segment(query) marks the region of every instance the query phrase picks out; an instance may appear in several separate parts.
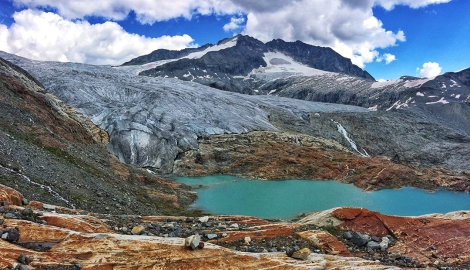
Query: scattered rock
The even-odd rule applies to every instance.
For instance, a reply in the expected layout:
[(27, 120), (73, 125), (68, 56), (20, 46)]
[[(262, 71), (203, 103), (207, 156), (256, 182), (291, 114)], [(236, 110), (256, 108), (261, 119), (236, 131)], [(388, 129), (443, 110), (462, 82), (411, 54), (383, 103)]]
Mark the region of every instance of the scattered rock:
[(7, 219), (16, 219), (16, 216), (12, 213), (7, 213), (3, 216)]
[(205, 245), (204, 242), (201, 241), (201, 243), (200, 241), (198, 247), (201, 249), (203, 249)]
[(245, 237), (244, 240), (245, 244), (249, 245), (251, 241), (251, 238), (249, 237)]
[(141, 225), (137, 226), (135, 226), (131, 231), (132, 234), (134, 235), (138, 235), (142, 233), (145, 229), (145, 227)]
[(350, 240), (353, 236), (351, 233), (351, 232), (348, 231), (344, 233), (343, 236), (344, 239)]
[(354, 232), (352, 235), (351, 241), (357, 246), (361, 247), (367, 244), (369, 240), (369, 237), (358, 232)]
[(300, 259), (302, 260), (306, 260), (310, 254), (311, 252), (312, 251), (308, 248), (304, 248), (300, 250), (295, 252), (292, 254), (292, 258)]
[(380, 244), (374, 241), (370, 241), (367, 243), (367, 247), (370, 248), (370, 249), (375, 251), (376, 250), (381, 249), (381, 248)]
[(386, 250), (388, 247), (390, 243), (390, 239), (387, 237), (382, 237), (382, 241), (379, 244), (382, 251)]
[(374, 236), (371, 237), (371, 240), (375, 242), (380, 242), (380, 241), (379, 237), (378, 237), (374, 235)]
[(200, 236), (199, 234), (195, 234), (193, 238), (191, 239), (190, 246), (193, 250), (199, 247), (200, 241)]
[(210, 240), (217, 238), (219, 236), (216, 234), (207, 234), (207, 238)]
[(185, 239), (185, 245), (186, 247), (190, 247), (191, 245), (192, 240), (194, 239), (195, 235), (192, 235), (188, 237)]
[(29, 270), (29, 268), (27, 266), (23, 265), (18, 265), (13, 269), (16, 270)]
[(287, 256), (292, 257), (294, 252), (294, 249), (290, 247), (287, 247), (285, 250)]
[(199, 222), (203, 223), (208, 222), (209, 218), (208, 216), (203, 216), (205, 217), (201, 217), (197, 220), (199, 220)]
[(24, 254), (22, 253), (17, 259), (18, 262), (23, 264), (28, 265), (32, 262), (32, 259), (28, 257)]

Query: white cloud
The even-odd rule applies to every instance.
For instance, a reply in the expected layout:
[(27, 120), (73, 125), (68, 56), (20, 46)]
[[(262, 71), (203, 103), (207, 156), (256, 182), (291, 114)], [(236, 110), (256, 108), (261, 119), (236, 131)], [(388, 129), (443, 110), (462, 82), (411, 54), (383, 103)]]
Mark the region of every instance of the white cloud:
[(232, 17), (230, 22), (224, 25), (223, 28), (226, 31), (234, 31), (243, 28), (244, 26), (245, 19), (242, 17), (236, 18), (238, 17)]
[(384, 59), (386, 64), (390, 64), (390, 63), (396, 60), (396, 56), (392, 54), (386, 53), (382, 56), (380, 56), (376, 58), (377, 63), (378, 62), (382, 62)]
[(422, 68), (417, 67), (418, 76), (420, 77), (429, 78), (434, 77), (440, 74), (442, 69), (438, 63), (434, 62), (426, 62), (428, 63), (424, 63)]
[(371, 62), (379, 56), (377, 49), (390, 47), (406, 40), (403, 31), (394, 32), (384, 29), (382, 22), (373, 16), (372, 9), (373, 2), (369, 1), (369, 6), (359, 5), (355, 8), (351, 8), (351, 2), (344, 4), (345, 0), (318, 0), (314, 2), (309, 0), (299, 0), (286, 5), (281, 9), (269, 13), (253, 12), (248, 14), (247, 26), (244, 33), (266, 41), (276, 38), (281, 38), (288, 41), (300, 40), (314, 45), (329, 46), (344, 56), (350, 58), (357, 66), (364, 67), (365, 63)]
[[(407, 40), (403, 31), (394, 32), (385, 29), (381, 21), (375, 17), (371, 9), (375, 6), (381, 6), (389, 10), (398, 5), (405, 5), (415, 8), (441, 3), (445, 3), (452, 0), (296, 0), (177, 0), (167, 1), (145, 0), (69, 0), (65, 1), (51, 0), (10, 0), (17, 5), (32, 8), (49, 6), (56, 10), (59, 15), (66, 19), (81, 19), (89, 15), (100, 16), (110, 19), (119, 20), (126, 18), (130, 11), (134, 11), (138, 20), (142, 23), (152, 24), (157, 21), (167, 20), (181, 17), (189, 19), (196, 15), (232, 15), (231, 21), (223, 26), (225, 31), (238, 31), (244, 28), (243, 33), (265, 41), (269, 41), (276, 38), (281, 38), (288, 41), (300, 40), (313, 45), (324, 46), (329, 46), (344, 56), (350, 58), (354, 64), (363, 67), (369, 62), (385, 60), (386, 64), (395, 60), (392, 55), (386, 55), (380, 56), (379, 50), (396, 45)], [(130, 35), (121, 29), (114, 34), (114, 38), (118, 39), (119, 33), (124, 36)], [(0, 45), (5, 42), (0, 36)], [(86, 24), (78, 21), (75, 25)], [(242, 23), (241, 18), (247, 18)], [(176, 41), (176, 36), (171, 39)], [(189, 43), (188, 39), (182, 39)]]
[(66, 61), (96, 64), (119, 64), (141, 55), (146, 54), (159, 48), (174, 49), (180, 49), (190, 46), (193, 40), (189, 35), (175, 36), (164, 36), (157, 38), (149, 38), (125, 32), (117, 23), (111, 22), (92, 25), (85, 21), (70, 21), (64, 19), (57, 14), (30, 10), (24, 10), (14, 14), (15, 23), (8, 28), (4, 25), (0, 25), (0, 50), (19, 55), (25, 57), (40, 60)]
[(375, 0), (375, 4), (383, 7), (388, 10), (394, 9), (393, 8), (397, 5), (404, 5), (409, 6), (413, 8), (418, 8), (426, 6), (433, 4), (437, 4), (450, 2), (452, 0)]
[(385, 60), (386, 64), (390, 64), (392, 62), (396, 60), (396, 59), (395, 55), (394, 55), (387, 53), (383, 55)]
[(66, 0), (12, 0), (16, 5), (31, 8), (48, 6), (56, 9), (58, 14), (67, 19), (83, 18), (88, 15), (102, 16), (109, 19), (118, 20), (124, 19), (132, 9), (136, 13), (137, 19), (142, 23), (152, 24), (157, 21), (168, 20), (174, 18), (183, 17), (189, 19), (195, 14), (207, 15), (212, 14), (228, 14), (236, 12), (236, 6), (230, 1), (218, 0), (178, 0), (166, 1), (144, 0)]

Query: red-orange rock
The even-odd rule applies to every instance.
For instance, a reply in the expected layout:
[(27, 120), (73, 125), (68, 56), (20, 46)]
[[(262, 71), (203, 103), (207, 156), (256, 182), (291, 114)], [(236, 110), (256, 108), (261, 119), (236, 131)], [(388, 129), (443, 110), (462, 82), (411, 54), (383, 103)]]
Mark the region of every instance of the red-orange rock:
[(385, 215), (365, 209), (349, 208), (341, 208), (335, 210), (331, 213), (333, 217), (341, 220), (340, 226), (349, 230), (363, 232), (373, 235), (381, 236), (389, 234), (398, 239), (398, 244), (388, 250), (392, 251), (396, 251), (405, 256), (409, 256), (419, 260), (421, 263), (428, 264), (433, 263), (437, 259), (445, 260), (448, 263), (463, 263), (470, 262), (470, 214), (465, 211), (456, 212), (443, 215), (431, 215), (416, 217), (409, 217), (389, 216)]
[(310, 231), (306, 231), (300, 232), (295, 233), (302, 238), (311, 242), (315, 247), (319, 249), (324, 253), (328, 250), (329, 254), (343, 256), (352, 256), (345, 245), (341, 242), (334, 236), (327, 232), (318, 230), (314, 230)]
[(0, 184), (0, 202), (6, 201), (7, 202), (11, 205), (22, 205), (22, 203), (23, 195), (21, 194), (17, 191), (13, 189), (6, 186)]

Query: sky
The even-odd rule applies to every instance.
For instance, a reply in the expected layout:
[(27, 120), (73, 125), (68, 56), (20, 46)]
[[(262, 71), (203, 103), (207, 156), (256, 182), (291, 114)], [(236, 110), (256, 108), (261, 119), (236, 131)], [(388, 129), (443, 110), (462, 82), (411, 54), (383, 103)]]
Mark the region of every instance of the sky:
[(197, 47), (239, 34), (249, 35), (264, 42), (279, 38), (289, 41), (299, 40), (312, 45), (330, 47), (367, 71), (378, 80), (392, 80), (404, 75), (423, 77), (433, 77), (440, 74), (470, 67), (470, 18), (470, 0), (250, 0), (48, 0), (0, 0), (0, 50), (37, 60), (76, 62), (101, 65), (118, 65), (157, 49), (167, 49), (178, 50), (189, 47)]

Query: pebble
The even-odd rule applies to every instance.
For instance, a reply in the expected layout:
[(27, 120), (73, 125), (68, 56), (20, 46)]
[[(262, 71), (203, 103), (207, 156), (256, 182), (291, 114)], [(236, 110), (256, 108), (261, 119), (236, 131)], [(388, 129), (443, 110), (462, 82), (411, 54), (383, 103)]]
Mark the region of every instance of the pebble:
[(12, 213), (7, 213), (3, 216), (7, 219), (14, 219), (17, 217)]
[(377, 250), (381, 248), (380, 244), (374, 241), (370, 241), (367, 243), (367, 247), (373, 250)]
[(249, 245), (251, 241), (251, 238), (247, 236), (247, 237), (244, 238), (244, 240), (245, 244)]
[(219, 236), (216, 234), (207, 234), (207, 236), (206, 237), (210, 240), (217, 238)]
[(199, 222), (203, 223), (208, 222), (209, 218), (208, 216), (203, 216), (205, 217), (200, 217), (199, 220)]
[(353, 237), (351, 233), (351, 232), (348, 231), (343, 234), (343, 238), (349, 240)]

